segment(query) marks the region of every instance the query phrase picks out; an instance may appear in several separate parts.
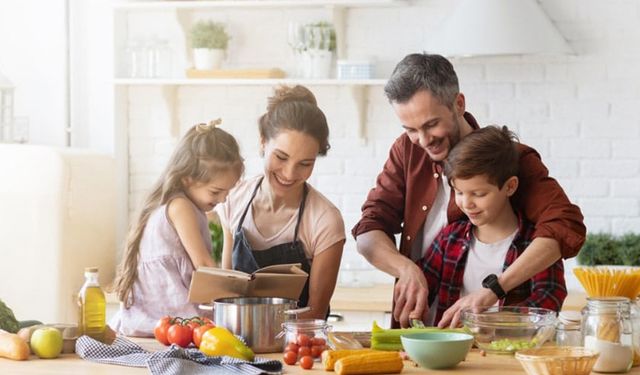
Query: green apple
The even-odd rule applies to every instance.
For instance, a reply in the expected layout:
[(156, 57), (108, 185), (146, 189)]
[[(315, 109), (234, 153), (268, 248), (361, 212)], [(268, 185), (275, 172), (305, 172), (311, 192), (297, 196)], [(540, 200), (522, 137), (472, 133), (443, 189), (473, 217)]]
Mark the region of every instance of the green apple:
[(30, 344), (32, 352), (40, 358), (47, 359), (55, 358), (59, 356), (63, 347), (63, 339), (62, 335), (58, 329), (51, 327), (43, 327), (34, 331), (31, 337)]

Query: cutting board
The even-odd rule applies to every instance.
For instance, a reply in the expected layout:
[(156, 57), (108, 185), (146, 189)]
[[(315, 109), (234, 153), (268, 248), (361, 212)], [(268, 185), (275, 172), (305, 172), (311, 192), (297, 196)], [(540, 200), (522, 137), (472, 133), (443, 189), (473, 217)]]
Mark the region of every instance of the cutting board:
[(229, 69), (205, 70), (187, 69), (186, 74), (188, 78), (214, 78), (229, 79), (233, 78), (244, 79), (258, 79), (279, 78), (283, 78), (287, 75), (283, 70), (276, 68), (272, 68), (268, 69)]

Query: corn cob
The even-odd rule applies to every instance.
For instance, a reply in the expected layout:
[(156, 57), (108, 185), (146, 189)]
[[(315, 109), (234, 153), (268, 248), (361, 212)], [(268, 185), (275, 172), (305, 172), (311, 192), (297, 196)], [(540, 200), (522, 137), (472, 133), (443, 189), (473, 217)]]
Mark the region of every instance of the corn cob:
[(463, 333), (465, 332), (464, 328), (448, 329), (440, 329), (436, 327), (416, 328), (394, 329), (384, 329), (379, 326), (376, 321), (374, 321), (371, 333), (371, 349), (387, 351), (402, 351), (403, 349), (400, 338), (401, 335), (412, 333), (433, 332), (452, 332)]
[(352, 355), (359, 355), (376, 352), (376, 351), (369, 349), (346, 349), (342, 350), (327, 350), (323, 351), (321, 357), (323, 366), (325, 371), (333, 371), (336, 361), (347, 356)]
[(381, 374), (400, 373), (403, 368), (403, 361), (398, 352), (369, 352), (371, 353), (349, 355), (338, 360), (335, 364), (335, 371), (337, 375), (374, 374)]

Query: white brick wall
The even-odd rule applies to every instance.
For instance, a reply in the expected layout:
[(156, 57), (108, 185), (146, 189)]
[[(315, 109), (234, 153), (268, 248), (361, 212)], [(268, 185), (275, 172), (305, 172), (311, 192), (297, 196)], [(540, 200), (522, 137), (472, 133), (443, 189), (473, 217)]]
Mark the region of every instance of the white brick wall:
[[(581, 206), (590, 232), (607, 231), (618, 233), (640, 230), (640, 122), (637, 117), (640, 100), (640, 49), (633, 47), (640, 45), (640, 5), (639, 1), (542, 0), (541, 4), (577, 53), (573, 56), (539, 57), (509, 57), (458, 59), (454, 61), (469, 108), (482, 124), (504, 124), (517, 131), (522, 141), (537, 148), (551, 173), (564, 187), (571, 200)], [(257, 118), (264, 109), (271, 87), (230, 86), (226, 87), (183, 87), (178, 90), (176, 108), (180, 129), (171, 129), (170, 115), (161, 89), (150, 87), (131, 88), (129, 117), (131, 207), (135, 209), (145, 190), (162, 168), (176, 139), (191, 124), (219, 117), (224, 119), (224, 127), (238, 138), (247, 162), (247, 175), (258, 173), (262, 167), (257, 150)], [(311, 182), (344, 212), (347, 233), (357, 220), (362, 202), (387, 156), (389, 146), (402, 130), (379, 86), (370, 89), (366, 143), (359, 141), (356, 114), (348, 87), (311, 87), (328, 117), (332, 133), (330, 155), (319, 160)], [(425, 49), (426, 36), (443, 22), (456, 2), (418, 0), (405, 7), (382, 9), (352, 9), (348, 15), (346, 44), (348, 55), (354, 58), (373, 56), (377, 58), (377, 76), (386, 78), (397, 61), (407, 53)], [(288, 68), (291, 55), (286, 43), (286, 24), (293, 16), (302, 21), (328, 19), (325, 9), (285, 11), (271, 10), (231, 11), (205, 15), (230, 23), (233, 34), (228, 64), (264, 64)], [(366, 262), (356, 254), (353, 240), (348, 235), (344, 261), (366, 267)], [(255, 23), (261, 23), (261, 35), (255, 35)]]

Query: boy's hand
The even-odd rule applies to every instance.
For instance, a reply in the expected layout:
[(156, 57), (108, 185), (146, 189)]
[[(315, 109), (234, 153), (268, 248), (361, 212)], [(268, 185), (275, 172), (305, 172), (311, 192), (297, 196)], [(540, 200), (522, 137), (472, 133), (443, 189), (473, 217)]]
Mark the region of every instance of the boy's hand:
[(454, 303), (450, 308), (445, 311), (438, 325), (439, 328), (447, 328), (445, 327), (455, 328), (461, 325), (461, 311), (466, 308), (470, 308), (479, 313), (483, 308), (494, 305), (498, 300), (497, 296), (489, 289), (483, 288), (479, 290), (461, 298)]
[(393, 313), (393, 317), (398, 321), (403, 328), (410, 327), (410, 323), (411, 319), (418, 319), (423, 320), (428, 311), (427, 300), (428, 302), (428, 288), (426, 280), (423, 273), (417, 265), (411, 263), (401, 274), (394, 288), (394, 299), (395, 305)]

